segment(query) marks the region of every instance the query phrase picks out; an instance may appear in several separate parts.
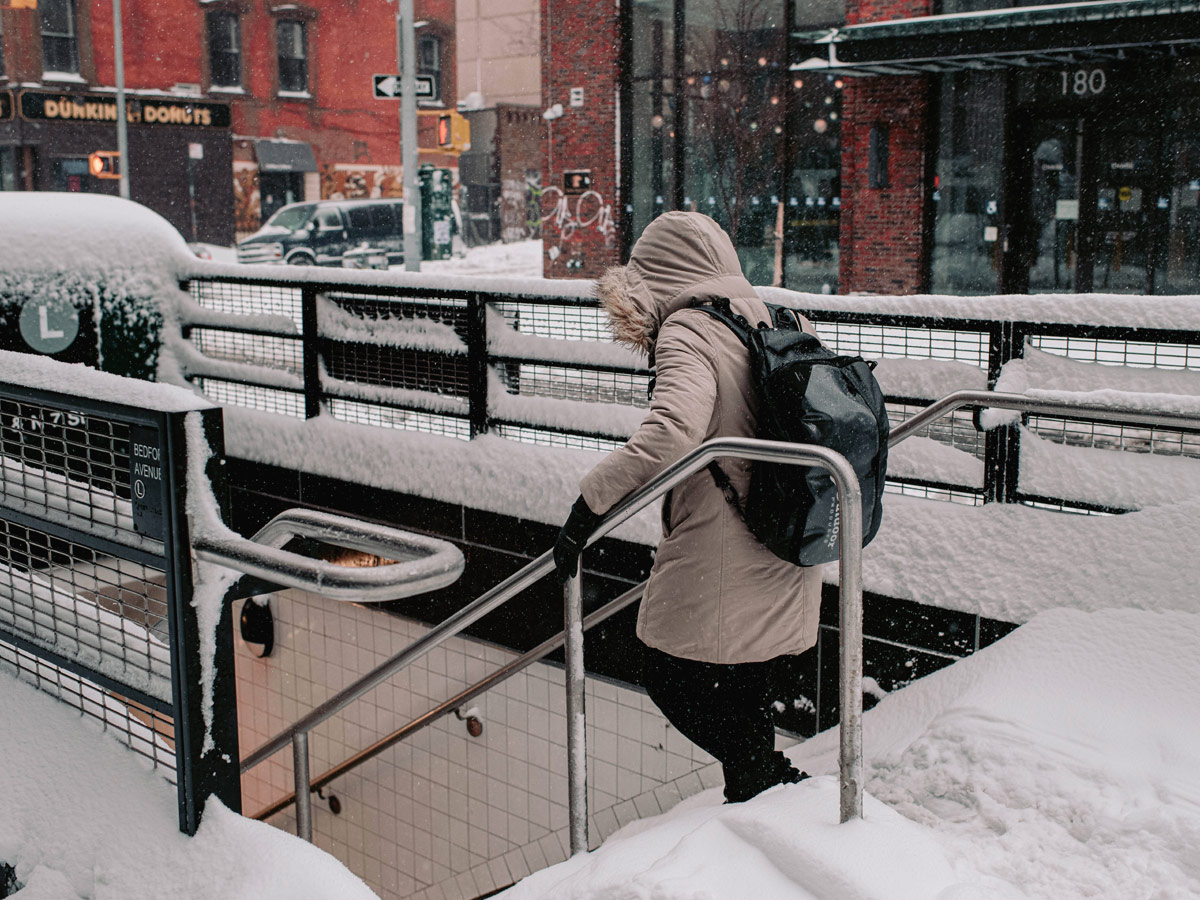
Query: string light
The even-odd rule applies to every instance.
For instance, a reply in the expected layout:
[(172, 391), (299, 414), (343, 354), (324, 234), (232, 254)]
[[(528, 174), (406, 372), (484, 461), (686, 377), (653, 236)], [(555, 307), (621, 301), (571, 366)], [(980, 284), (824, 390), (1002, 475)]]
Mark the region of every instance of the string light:
[(803, 88), (805, 82), (801, 79), (798, 78), (794, 80), (794, 88), (799, 89)]
[(818, 118), (813, 123), (813, 129), (819, 134), (824, 134), (828, 128), (828, 122), (822, 118)]

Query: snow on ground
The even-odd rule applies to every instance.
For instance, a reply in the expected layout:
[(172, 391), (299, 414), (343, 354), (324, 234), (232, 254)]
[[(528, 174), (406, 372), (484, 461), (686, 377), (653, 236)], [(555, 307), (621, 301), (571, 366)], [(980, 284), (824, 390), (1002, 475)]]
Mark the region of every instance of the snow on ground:
[[(456, 256), (446, 260), (422, 261), (420, 269), (423, 274), (478, 275), (531, 278), (540, 278), (543, 271), (543, 254), (541, 239), (507, 243), (494, 243), (467, 248), (463, 257)], [(391, 267), (402, 270), (403, 266)]]
[(136, 756), (66, 705), (17, 680), (0, 665), (0, 862), (12, 865), (23, 888), (12, 896), (21, 900), (210, 900), (324, 900), (356, 900), (376, 897), (372, 891), (332, 856), (267, 824), (236, 816), (215, 800), (208, 803), (198, 835), (191, 839), (178, 832), (176, 789)]
[(866, 796), (864, 820), (838, 826), (837, 731), (828, 731), (789, 752), (796, 764), (816, 776), (807, 782), (773, 789), (743, 805), (722, 805), (717, 789), (694, 796), (660, 817), (635, 822), (614, 834), (596, 851), (533, 874), (502, 896), (511, 900), (614, 900), (618, 898), (824, 900), (1065, 900), (1165, 900), (1200, 896), (1200, 660), (1200, 615), (1108, 609), (1091, 613), (1062, 609), (1044, 613), (1001, 641), (886, 698), (865, 716)]

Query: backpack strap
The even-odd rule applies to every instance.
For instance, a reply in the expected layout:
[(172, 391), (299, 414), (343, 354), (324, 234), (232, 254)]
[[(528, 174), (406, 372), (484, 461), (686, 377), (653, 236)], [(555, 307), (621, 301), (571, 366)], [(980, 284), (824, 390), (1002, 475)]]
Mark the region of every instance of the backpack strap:
[(695, 301), (691, 307), (705, 312), (724, 324), (738, 337), (742, 344), (749, 348), (751, 340), (751, 327), (745, 318), (732, 312), (729, 298), (721, 298), (719, 299)]

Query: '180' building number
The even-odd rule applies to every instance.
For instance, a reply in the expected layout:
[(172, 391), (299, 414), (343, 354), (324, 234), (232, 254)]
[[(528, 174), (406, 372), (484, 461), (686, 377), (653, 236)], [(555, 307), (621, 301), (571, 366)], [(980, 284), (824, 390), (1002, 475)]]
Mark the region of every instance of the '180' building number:
[(1107, 76), (1105, 71), (1099, 68), (1090, 70), (1081, 69), (1072, 71), (1065, 70), (1061, 72), (1061, 92), (1063, 96), (1073, 94), (1077, 96), (1094, 96), (1103, 93), (1106, 87)]

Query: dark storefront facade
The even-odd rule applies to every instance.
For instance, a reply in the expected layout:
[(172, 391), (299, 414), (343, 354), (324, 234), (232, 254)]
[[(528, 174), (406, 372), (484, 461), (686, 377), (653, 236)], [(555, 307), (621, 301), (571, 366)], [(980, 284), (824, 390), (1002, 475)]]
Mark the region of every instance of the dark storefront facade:
[[(1104, 0), (1047, 6), (968, 0), (946, 0), (928, 17), (890, 18), (885, 9), (878, 21), (795, 35), (793, 71), (839, 75), (859, 101), (901, 93), (917, 98), (902, 121), (883, 102), (879, 119), (852, 123), (883, 145), (868, 144), (868, 156), (883, 158), (878, 187), (859, 177), (846, 187), (848, 205), (878, 202), (871, 194), (916, 182), (905, 212), (922, 244), (901, 263), (912, 289), (951, 294), (1090, 292), (1179, 294), (1200, 292), (1200, 55), (1200, 4), (1178, 0)], [(882, 253), (867, 237), (868, 223), (859, 222), (841, 244), (856, 277), (843, 278), (843, 290), (887, 290), (890, 284), (871, 283), (871, 262)], [(897, 166), (896, 129), (923, 132), (923, 158)], [(894, 259), (882, 261), (896, 284), (906, 278)]]
[[(127, 100), (129, 158), (135, 162), (130, 171), (131, 199), (159, 212), (188, 240), (227, 245), (233, 243), (233, 192), (228, 173), (233, 169), (229, 105), (183, 98), (130, 95)], [(118, 194), (118, 179), (98, 177), (89, 172), (88, 155), (99, 151), (116, 152), (116, 103), (113, 95), (26, 89), (0, 92), (0, 190), (37, 190)]]

